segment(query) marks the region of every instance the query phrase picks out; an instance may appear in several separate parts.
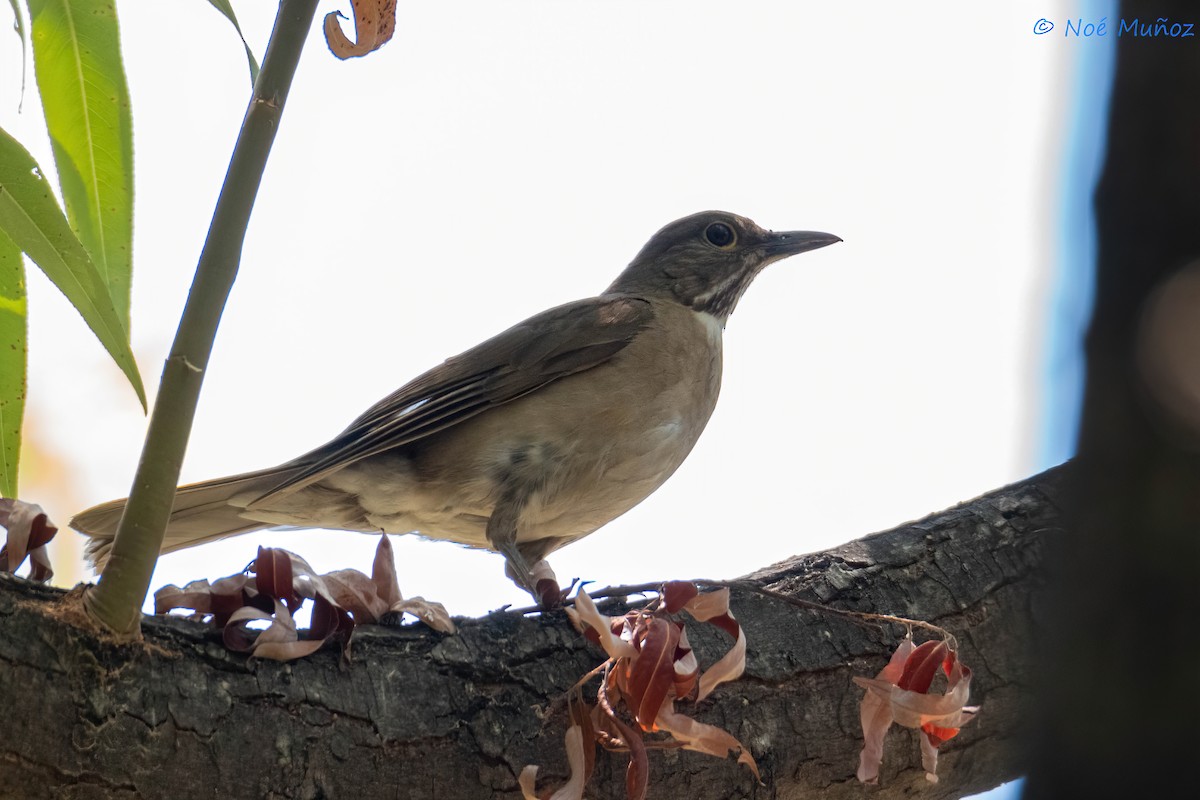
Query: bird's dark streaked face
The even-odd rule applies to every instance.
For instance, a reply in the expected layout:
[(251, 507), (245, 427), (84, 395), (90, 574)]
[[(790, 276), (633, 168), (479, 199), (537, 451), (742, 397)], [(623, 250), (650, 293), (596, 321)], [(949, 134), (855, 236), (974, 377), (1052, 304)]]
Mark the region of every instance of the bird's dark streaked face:
[(831, 234), (805, 231), (774, 232), (763, 229), (749, 219), (728, 212), (706, 211), (670, 223), (655, 234), (607, 291), (669, 297), (697, 311), (709, 313), (724, 323), (751, 282), (765, 266), (786, 257), (840, 242), (840, 238)]

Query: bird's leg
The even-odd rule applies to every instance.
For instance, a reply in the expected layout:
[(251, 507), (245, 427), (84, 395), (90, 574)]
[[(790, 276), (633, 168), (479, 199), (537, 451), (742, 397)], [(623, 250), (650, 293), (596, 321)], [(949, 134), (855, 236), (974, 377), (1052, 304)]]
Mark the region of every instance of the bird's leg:
[(493, 510), (486, 528), (486, 535), (493, 548), (506, 558), (506, 574), (519, 586), (529, 592), (543, 608), (552, 608), (561, 604), (561, 594), (556, 577), (545, 560), (540, 558), (532, 565), (516, 542), (519, 515), (528, 497), (527, 492), (509, 490), (502, 495)]

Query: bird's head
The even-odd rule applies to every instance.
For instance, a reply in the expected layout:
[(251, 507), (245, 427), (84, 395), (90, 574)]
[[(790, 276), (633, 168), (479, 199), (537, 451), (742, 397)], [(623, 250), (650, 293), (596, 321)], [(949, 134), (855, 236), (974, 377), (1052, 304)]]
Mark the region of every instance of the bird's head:
[(712, 314), (724, 323), (744, 291), (765, 266), (786, 257), (843, 241), (829, 233), (802, 231), (774, 232), (763, 229), (749, 219), (728, 212), (708, 211), (688, 216), (666, 225), (653, 236), (607, 291), (669, 298), (694, 309)]

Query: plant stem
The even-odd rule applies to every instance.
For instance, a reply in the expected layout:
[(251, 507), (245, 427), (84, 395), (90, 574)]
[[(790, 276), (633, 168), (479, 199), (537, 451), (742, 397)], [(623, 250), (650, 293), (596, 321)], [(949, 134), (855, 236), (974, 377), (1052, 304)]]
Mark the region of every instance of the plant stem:
[(97, 586), (85, 596), (85, 606), (93, 617), (118, 634), (136, 634), (146, 593), (162, 543), (205, 372), (220, 318), (237, 274), (245, 232), (296, 67), (315, 14), (317, 0), (282, 0), (271, 36), (213, 216), (173, 346), (166, 360), (145, 443), (108, 563)]

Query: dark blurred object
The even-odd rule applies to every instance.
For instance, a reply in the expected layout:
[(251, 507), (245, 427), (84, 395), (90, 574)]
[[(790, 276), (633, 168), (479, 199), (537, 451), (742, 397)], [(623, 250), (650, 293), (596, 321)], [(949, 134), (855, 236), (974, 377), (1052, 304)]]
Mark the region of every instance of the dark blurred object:
[[(1196, 391), (1200, 325), (1200, 282), (1195, 265), (1200, 256), (1200, 38), (1134, 37), (1127, 30), (1117, 41), (1117, 64), (1109, 122), (1107, 155), (1096, 194), (1098, 245), (1096, 304), (1086, 343), (1087, 378), (1068, 531), (1050, 563), (1054, 563), (1039, 703), (1031, 773), (1025, 798), (1181, 797), (1197, 754), (1196, 720), (1200, 717), (1200, 642), (1196, 622), (1200, 598), (1200, 416)], [(1121, 20), (1200, 23), (1200, 6), (1188, 2), (1140, 3), (1121, 3)]]

